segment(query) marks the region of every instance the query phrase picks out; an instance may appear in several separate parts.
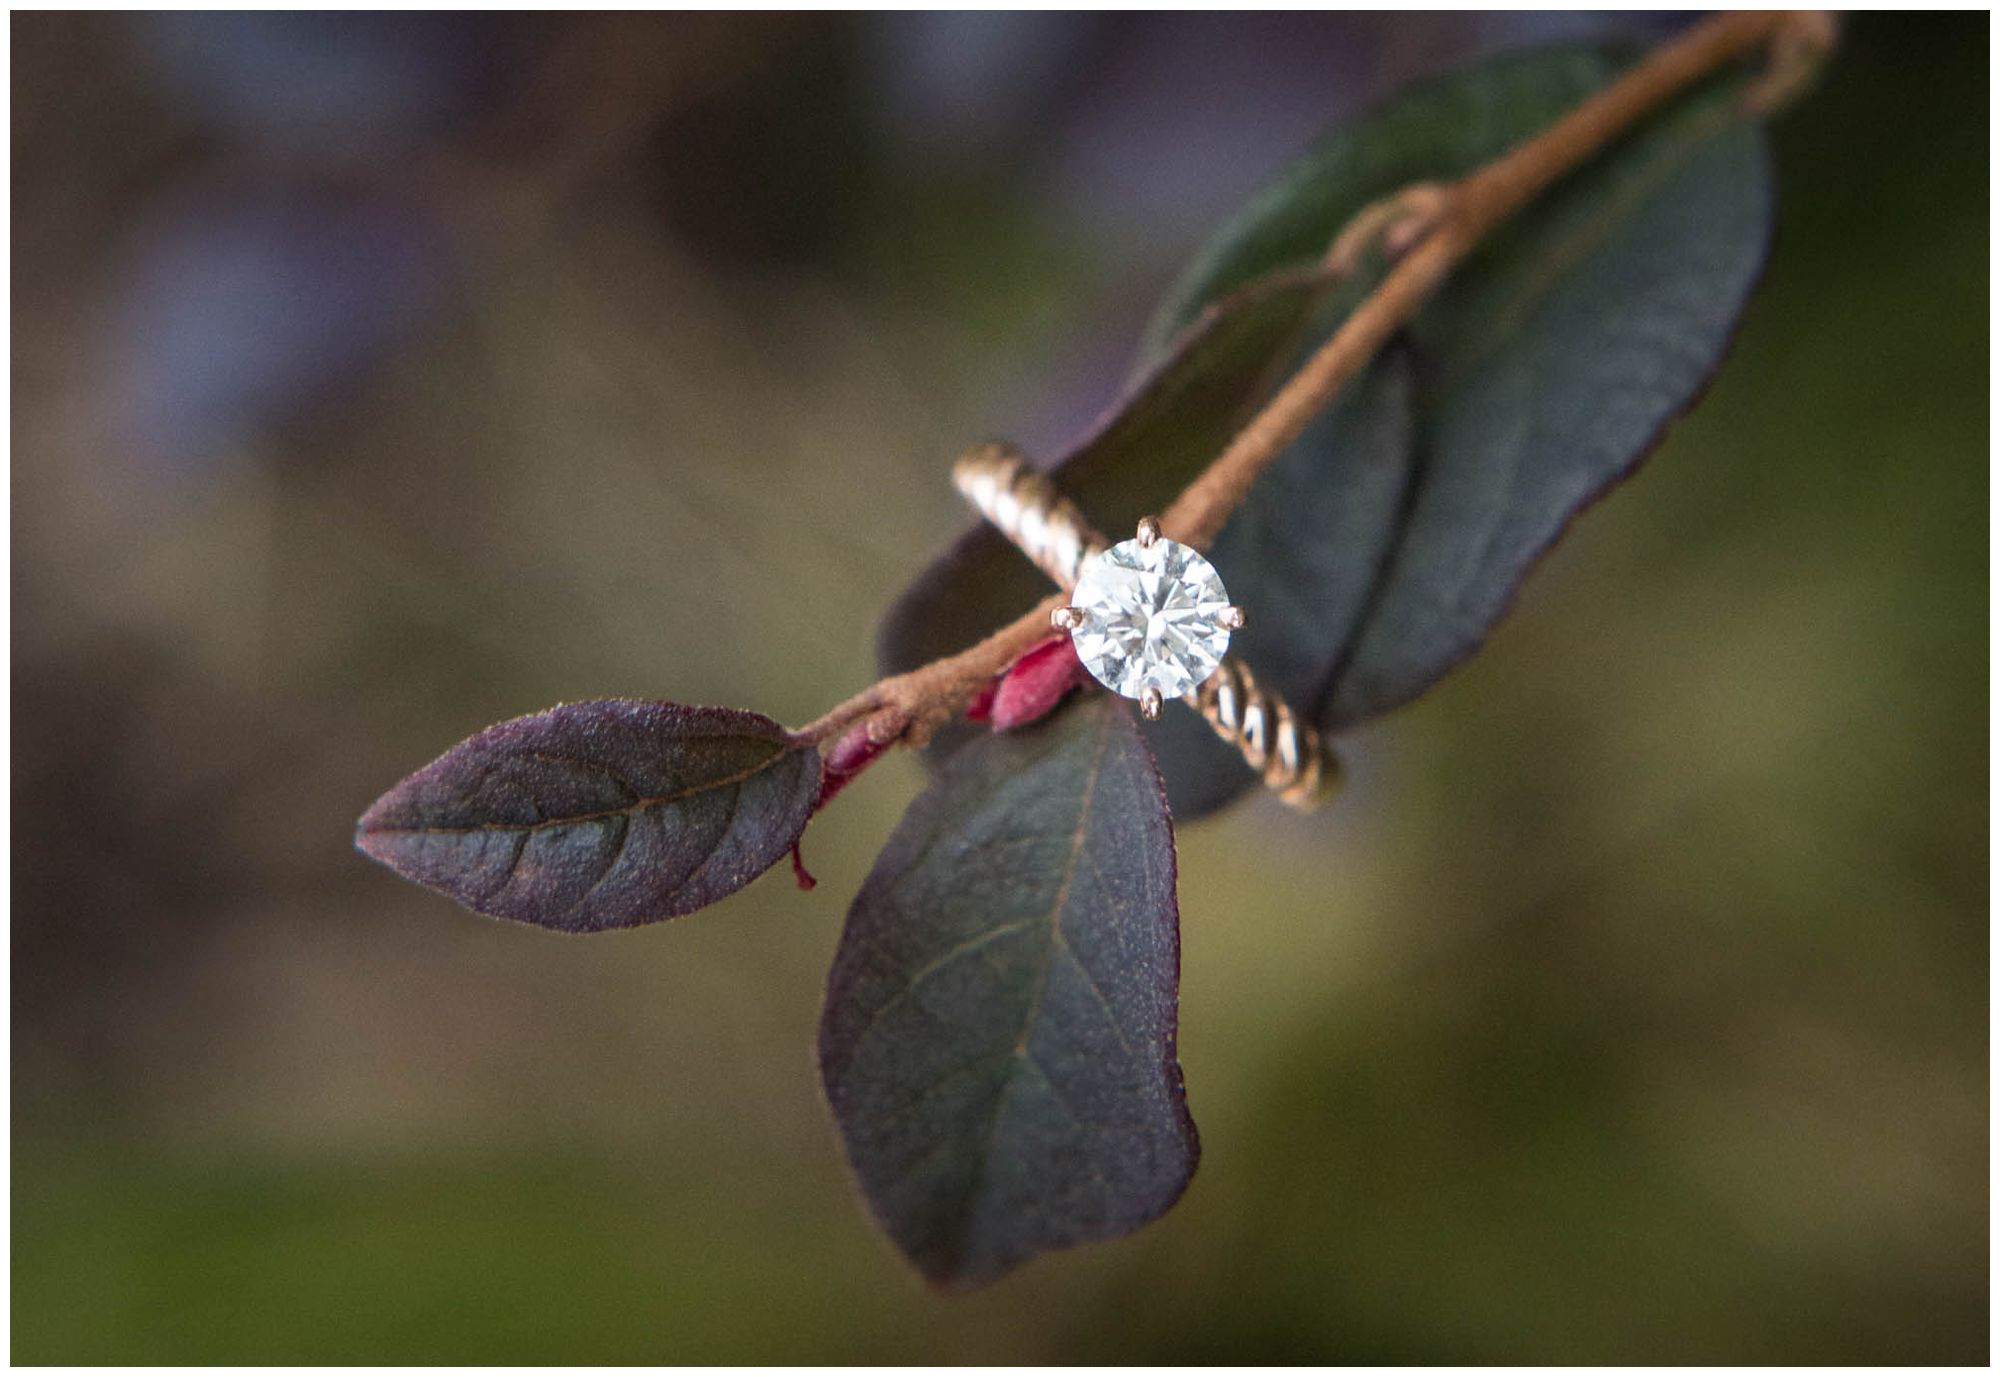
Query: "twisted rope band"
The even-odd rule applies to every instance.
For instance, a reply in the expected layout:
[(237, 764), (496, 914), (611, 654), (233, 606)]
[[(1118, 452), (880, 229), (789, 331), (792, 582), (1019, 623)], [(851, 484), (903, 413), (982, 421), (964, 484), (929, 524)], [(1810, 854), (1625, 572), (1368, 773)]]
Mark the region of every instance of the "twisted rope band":
[(1018, 547), (1045, 574), (1067, 592), (1075, 586), (1083, 562), (1109, 548), (1109, 542), (1091, 527), (1079, 508), (1062, 495), (1049, 478), (1003, 444), (990, 443), (968, 451), (955, 462), (952, 475), (955, 486), (983, 517)]
[[(1303, 811), (1318, 807), (1333, 791), (1341, 777), (1338, 761), (1322, 742), (1316, 729), (1299, 717), (1284, 700), (1259, 684), (1241, 658), (1230, 654), (1209, 679), (1183, 697), (1285, 803)], [(1061, 494), (1051, 479), (1004, 445), (987, 443), (967, 452), (954, 464), (953, 482), (964, 497), (1058, 586), (1072, 590), (1084, 562), (1110, 547), (1074, 504)]]

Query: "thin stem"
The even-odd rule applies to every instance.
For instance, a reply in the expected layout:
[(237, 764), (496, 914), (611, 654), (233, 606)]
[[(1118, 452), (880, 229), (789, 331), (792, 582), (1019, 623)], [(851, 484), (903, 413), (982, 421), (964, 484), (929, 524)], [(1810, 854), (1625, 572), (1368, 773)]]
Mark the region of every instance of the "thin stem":
[(1611, 85), (1591, 96), (1546, 130), (1454, 184), (1430, 190), (1423, 210), (1424, 234), (1332, 336), (1161, 516), (1162, 529), (1172, 538), (1205, 549), (1261, 473), (1409, 319), (1488, 232), (1568, 172), (1585, 163), (1661, 103), (1718, 68), (1764, 46), (1792, 20), (1783, 12), (1742, 12), (1713, 18), (1653, 53)]
[[(1261, 474), (1412, 316), (1485, 235), (1561, 178), (1584, 164), (1660, 105), (1721, 68), (1762, 49), (1823, 49), (1831, 40), (1832, 24), (1816, 12), (1735, 12), (1709, 18), (1660, 48), (1542, 132), (1453, 184), (1423, 187), (1383, 208), (1369, 208), (1365, 233), (1401, 255), (1377, 287), (1159, 518), (1166, 536), (1201, 548), (1210, 544)], [(1064, 600), (1057, 594), (965, 651), (877, 683), (797, 733), (818, 743), (867, 716), (871, 733), (893, 731), (906, 743), (922, 746), (939, 724), (958, 714), (990, 680), (1048, 635), (1049, 613)], [(1356, 236), (1349, 232), (1335, 242), (1351, 255)]]

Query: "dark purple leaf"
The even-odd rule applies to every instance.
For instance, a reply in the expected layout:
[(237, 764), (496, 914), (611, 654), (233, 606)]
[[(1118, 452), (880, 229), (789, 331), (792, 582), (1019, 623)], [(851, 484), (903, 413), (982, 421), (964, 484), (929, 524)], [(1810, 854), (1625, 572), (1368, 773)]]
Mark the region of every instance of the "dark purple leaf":
[(853, 903), (835, 960), (819, 1037), (823, 1080), (864, 1192), (883, 1227), (925, 1275), (942, 1286), (986, 1283), (1039, 1252), (1122, 1235), (1161, 1215), (1182, 1193), (1199, 1155), (1175, 1052), (1178, 964), (1174, 842), (1157, 773), (1126, 702), (1095, 693), (1016, 733), (986, 734), (954, 755), (908, 811)]
[[(1724, 79), (1675, 103), (1548, 195), (1472, 257), (1394, 345), (1273, 465), (1223, 531), (1211, 554), (1250, 622), (1234, 646), (1264, 681), (1331, 730), (1407, 702), (1474, 650), (1502, 615), (1527, 571), (1578, 510), (1637, 465), (1716, 368), (1765, 255), (1772, 185), (1761, 131), (1738, 112), (1736, 83)], [(1120, 531), (1138, 510), (1163, 507), (1337, 321), (1366, 281), (1332, 296), (1297, 285), (1334, 236), (1364, 206), (1414, 182), (1457, 177), (1538, 131), (1621, 70), (1625, 55), (1570, 46), (1507, 60), (1414, 88), (1330, 137), (1230, 224), (1176, 290), (1149, 334), (1149, 378), (1118, 415), (1058, 469), (1060, 483), (1105, 531)], [(968, 644), (1046, 591), (1024, 561), (991, 532), (976, 531), (938, 559), (892, 610), (881, 639), (885, 663), (897, 670)], [(1178, 817), (1198, 816), (1251, 786), (1252, 775), (1193, 715), (1171, 710), (1148, 730)], [(1235, 390), (1179, 386), (1182, 374), (1232, 380)]]
[(575, 933), (627, 927), (689, 913), (741, 888), (791, 850), (812, 812), (821, 785), (818, 752), (766, 717), (745, 711), (626, 700), (571, 703), (496, 725), (459, 744), (379, 798), (358, 824), (356, 846), (399, 873), (481, 912)]

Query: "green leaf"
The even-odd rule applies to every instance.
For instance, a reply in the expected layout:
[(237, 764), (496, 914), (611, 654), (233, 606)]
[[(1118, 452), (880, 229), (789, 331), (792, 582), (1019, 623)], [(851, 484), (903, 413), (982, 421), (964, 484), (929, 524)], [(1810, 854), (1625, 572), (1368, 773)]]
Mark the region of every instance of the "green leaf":
[[(1637, 466), (1718, 368), (1768, 251), (1774, 191), (1760, 129), (1739, 112), (1740, 82), (1725, 78), (1681, 99), (1532, 205), (1470, 258), (1406, 331), (1414, 373), (1412, 450), (1401, 487), (1358, 488), (1337, 480), (1278, 489), (1241, 509), (1245, 548), (1268, 548), (1275, 508), (1296, 527), (1319, 519), (1376, 535), (1380, 557), (1367, 584), (1344, 572), (1318, 582), (1332, 604), (1309, 654), (1264, 665), (1243, 642), (1254, 669), (1334, 730), (1407, 702), (1475, 649), (1505, 611), (1522, 578), (1578, 511)], [(1177, 292), (1154, 332), (1167, 332), (1211, 295), (1318, 254), (1358, 206), (1414, 181), (1459, 177), (1538, 131), (1616, 75), (1624, 61), (1598, 49), (1567, 49), (1516, 59), (1417, 89), (1304, 160), (1225, 232)], [(1235, 594), (1237, 560), (1225, 539), (1214, 552)], [(1256, 595), (1236, 594), (1255, 614)]]
[(1179, 935), (1172, 834), (1156, 771), (1126, 703), (1094, 693), (1021, 732), (985, 736), (957, 753), (912, 805), (853, 903), (833, 966), (819, 1040), (823, 1079), (863, 1190), (883, 1227), (925, 1275), (941, 1285), (986, 1283), (1039, 1252), (1125, 1234), (1163, 1213), (1183, 1192), (1199, 1153), (1175, 1055)]
[[(1261, 678), (1329, 730), (1344, 727), (1408, 701), (1473, 651), (1504, 612), (1525, 573), (1578, 511), (1637, 465), (1717, 367), (1766, 252), (1772, 188), (1762, 134), (1738, 112), (1735, 82), (1722, 80), (1675, 103), (1544, 197), (1468, 259), (1405, 333), (1266, 473), (1219, 537), (1211, 556), (1251, 620), (1234, 645)], [(1247, 208), (1178, 285), (1147, 335), (1148, 378), (1127, 406), (1145, 412), (1148, 436), (1194, 436), (1187, 446), (1122, 443), (1121, 416), (1059, 468), (1058, 481), (1106, 531), (1168, 501), (1339, 320), (1368, 281), (1314, 301), (1305, 330), (1238, 330), (1231, 317), (1305, 271), (1360, 209), (1414, 182), (1458, 178), (1534, 134), (1617, 74), (1625, 56), (1571, 46), (1507, 60), (1412, 89), (1328, 139)], [(957, 545), (893, 608), (881, 644), (893, 668), (934, 651), (915, 619), (950, 628), (936, 652), (957, 648), (1019, 611), (1043, 590), (1021, 560), (989, 534)], [(1250, 787), (1252, 776), (1189, 715), (1172, 711), (1149, 730), (1178, 816), (1194, 816)], [(1230, 376), (1243, 381), (1226, 408), (1171, 381), (1184, 370), (1203, 369), (1226, 338)]]
[(626, 927), (689, 913), (742, 887), (791, 850), (812, 813), (821, 782), (817, 751), (766, 717), (745, 711), (623, 700), (572, 703), (501, 723), (461, 743), (381, 796), (357, 824), (356, 846), (404, 876), (484, 913), (576, 933)]

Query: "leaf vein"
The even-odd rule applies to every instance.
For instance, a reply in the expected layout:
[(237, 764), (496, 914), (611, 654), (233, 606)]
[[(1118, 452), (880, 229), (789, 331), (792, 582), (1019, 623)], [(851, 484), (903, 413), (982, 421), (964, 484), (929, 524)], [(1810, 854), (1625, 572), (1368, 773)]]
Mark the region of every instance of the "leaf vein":
[(769, 769), (799, 748), (795, 746), (785, 746), (759, 762), (732, 775), (704, 781), (670, 793), (639, 798), (629, 805), (549, 818), (533, 823), (484, 822), (462, 825), (378, 825), (367, 829), (370, 834), (466, 834), (509, 831), (532, 832), (551, 827), (572, 826), (621, 815), (629, 815), (678, 802), (705, 792), (741, 784)]

